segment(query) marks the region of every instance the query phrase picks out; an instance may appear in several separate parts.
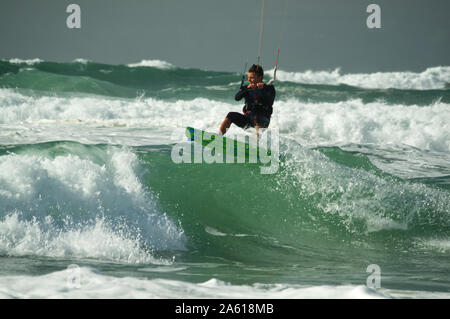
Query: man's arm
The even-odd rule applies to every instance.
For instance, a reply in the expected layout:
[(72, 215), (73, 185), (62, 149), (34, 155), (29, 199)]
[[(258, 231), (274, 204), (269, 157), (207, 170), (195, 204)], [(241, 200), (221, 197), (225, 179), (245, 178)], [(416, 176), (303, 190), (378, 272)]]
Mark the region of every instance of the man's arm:
[(243, 98), (248, 94), (247, 88), (246, 86), (242, 86), (241, 85), (240, 90), (237, 94), (236, 92), (235, 99), (236, 101), (240, 101)]
[(264, 104), (269, 105), (273, 105), (275, 99), (276, 93), (273, 84), (268, 84), (264, 86)]

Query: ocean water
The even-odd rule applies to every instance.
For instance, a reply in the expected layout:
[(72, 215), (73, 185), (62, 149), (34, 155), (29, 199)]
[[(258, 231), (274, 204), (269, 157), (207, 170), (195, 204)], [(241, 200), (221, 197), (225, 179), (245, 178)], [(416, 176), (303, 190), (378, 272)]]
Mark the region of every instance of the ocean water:
[[(277, 71), (277, 93), (271, 125), (280, 132), (280, 148), (287, 154), (276, 173), (264, 175), (255, 164), (175, 164), (171, 158), (171, 150), (177, 142), (172, 133), (189, 126), (215, 132), (228, 111), (241, 111), (242, 105), (233, 99), (240, 82), (240, 74), (181, 68), (164, 61), (154, 60), (127, 65), (108, 65), (82, 60), (66, 63), (12, 59), (0, 61), (0, 298), (450, 298), (450, 66), (431, 67), (420, 73), (396, 72), (365, 74), (346, 74), (339, 70), (297, 72)], [(371, 288), (370, 284), (370, 265), (378, 265), (378, 285)], [(230, 133), (243, 134), (239, 128), (232, 127)], [(272, 70), (267, 70), (265, 80), (269, 80)]]

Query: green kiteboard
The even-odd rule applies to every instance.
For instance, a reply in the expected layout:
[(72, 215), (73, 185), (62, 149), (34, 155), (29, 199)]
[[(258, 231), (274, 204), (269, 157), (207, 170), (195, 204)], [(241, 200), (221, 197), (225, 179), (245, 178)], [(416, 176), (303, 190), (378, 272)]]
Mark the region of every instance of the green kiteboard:
[(246, 161), (259, 158), (262, 153), (266, 156), (271, 156), (271, 149), (267, 150), (254, 144), (253, 146), (248, 139), (244, 142), (217, 134), (208, 132), (190, 127), (187, 127), (185, 133), (189, 141), (200, 143), (204, 147), (208, 147), (212, 148), (215, 147), (215, 150), (225, 155), (230, 155), (236, 158), (241, 158), (242, 161), (245, 157)]

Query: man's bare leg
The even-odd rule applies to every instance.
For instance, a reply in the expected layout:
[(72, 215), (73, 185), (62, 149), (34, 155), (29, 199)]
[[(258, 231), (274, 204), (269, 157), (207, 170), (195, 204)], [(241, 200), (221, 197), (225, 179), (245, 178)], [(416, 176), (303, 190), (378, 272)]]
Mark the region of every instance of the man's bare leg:
[(256, 135), (259, 139), (260, 134), (259, 136), (259, 132), (260, 126), (259, 125), (255, 125)]
[(230, 120), (226, 117), (222, 123), (220, 127), (219, 132), (220, 135), (224, 135), (228, 129), (231, 125), (231, 120)]

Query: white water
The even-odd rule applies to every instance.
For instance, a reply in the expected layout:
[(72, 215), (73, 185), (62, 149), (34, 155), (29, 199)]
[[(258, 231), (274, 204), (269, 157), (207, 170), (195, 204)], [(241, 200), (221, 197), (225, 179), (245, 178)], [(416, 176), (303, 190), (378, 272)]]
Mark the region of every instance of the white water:
[[(138, 99), (111, 99), (97, 96), (81, 97), (35, 97), (22, 94), (9, 89), (0, 89), (0, 123), (3, 127), (0, 137), (0, 143), (24, 143), (36, 136), (42, 141), (51, 139), (90, 140), (94, 143), (103, 142), (108, 136), (113, 143), (114, 135), (108, 135), (108, 129), (112, 129), (120, 138), (132, 131), (129, 145), (142, 145), (139, 135), (145, 140), (146, 134), (157, 131), (162, 139), (168, 138), (175, 128), (190, 126), (216, 131), (223, 119), (229, 111), (240, 111), (241, 107), (240, 103), (227, 103), (201, 98), (171, 102), (150, 98)], [(365, 104), (360, 100), (353, 100), (335, 103), (309, 103), (301, 102), (296, 99), (275, 101), (271, 127), (279, 128), (281, 134), (285, 134), (303, 144), (328, 145), (356, 144), (407, 145), (426, 150), (450, 152), (450, 104), (437, 102), (429, 106), (406, 105), (389, 105), (382, 102), (374, 102)], [(136, 135), (133, 129), (139, 129)], [(80, 130), (81, 126), (86, 133)]]
[(215, 279), (211, 279), (198, 284), (175, 280), (157, 279), (150, 280), (126, 277), (122, 278), (105, 275), (93, 269), (84, 267), (80, 268), (75, 267), (40, 276), (6, 276), (0, 277), (0, 298), (69, 298), (74, 299), (109, 298), (113, 299), (160, 298), (182, 299), (187, 297), (197, 299), (207, 298), (248, 299), (304, 299), (313, 298), (336, 299), (355, 299), (406, 298), (449, 298), (450, 294), (435, 292), (409, 291), (382, 289), (374, 290), (361, 285), (319, 286), (309, 286), (282, 284), (269, 284), (235, 285)]
[(172, 64), (168, 62), (156, 59), (152, 59), (154, 60), (142, 60), (142, 61), (138, 63), (133, 63), (127, 65), (130, 67), (153, 67), (165, 70), (174, 68), (176, 67)]
[[(392, 72), (354, 73), (343, 74), (340, 68), (332, 70), (322, 70), (318, 71), (308, 70), (301, 72), (292, 72), (281, 70), (277, 70), (277, 80), (308, 84), (316, 84), (335, 85), (344, 84), (357, 87), (377, 89), (386, 89), (390, 88), (401, 89), (424, 90), (441, 89), (450, 83), (450, 66), (437, 66), (430, 67), (421, 72), (402, 71)], [(167, 70), (176, 68), (175, 65), (163, 60), (155, 59), (143, 60), (139, 62), (126, 64), (129, 67), (152, 67)], [(30, 59), (22, 59), (14, 58), (12, 59), (3, 59), (11, 63), (32, 65), (43, 62), (43, 60), (38, 58)], [(85, 59), (76, 59), (72, 62), (85, 63), (89, 61)], [(274, 69), (266, 70), (267, 75), (272, 76)]]
[[(378, 89), (386, 89), (390, 88), (403, 89), (428, 90), (435, 89), (441, 89), (445, 87), (446, 83), (450, 83), (450, 66), (438, 66), (429, 68), (420, 73), (412, 72), (385, 72), (350, 74), (342, 74), (339, 68), (332, 71), (319, 71), (289, 72), (281, 70), (277, 70), (277, 80), (308, 84), (316, 84), (335, 85), (344, 84), (358, 87)], [(273, 74), (273, 70), (269, 70), (266, 74)]]
[[(140, 169), (136, 155), (125, 149), (111, 148), (105, 151), (97, 149), (89, 151), (81, 146), (64, 145), (72, 154), (51, 157), (43, 151), (30, 150), (25, 154), (13, 154), (0, 156), (0, 253), (14, 256), (31, 255), (56, 257), (97, 258), (129, 263), (157, 263), (162, 262), (152, 257), (151, 250), (184, 249), (185, 239), (183, 231), (159, 209), (157, 197), (143, 187), (138, 177)], [(142, 242), (148, 247), (141, 247)]]

